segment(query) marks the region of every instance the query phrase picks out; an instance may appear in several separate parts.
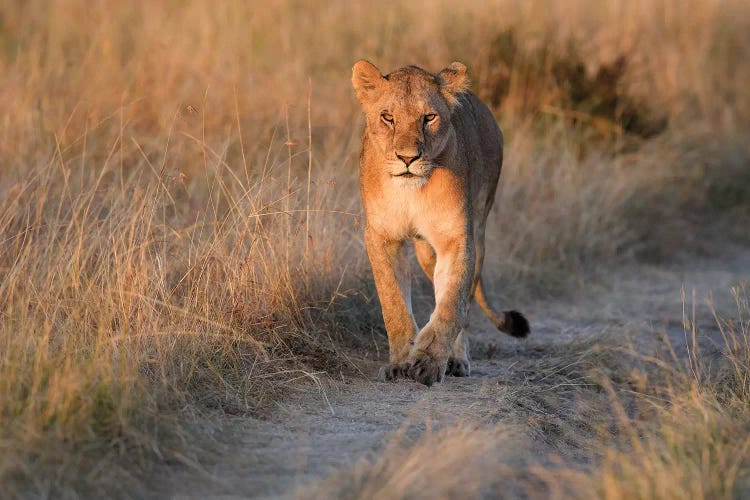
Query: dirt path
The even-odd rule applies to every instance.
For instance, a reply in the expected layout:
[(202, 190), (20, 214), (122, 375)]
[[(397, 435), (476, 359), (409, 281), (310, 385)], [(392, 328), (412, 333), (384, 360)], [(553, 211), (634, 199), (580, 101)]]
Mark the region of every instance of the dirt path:
[(619, 270), (611, 275), (606, 283), (565, 301), (541, 302), (523, 308), (532, 321), (532, 336), (521, 342), (498, 334), (476, 309), (472, 311), (472, 330), (473, 375), (466, 379), (448, 378), (445, 383), (428, 388), (413, 382), (379, 383), (374, 381), (375, 365), (367, 366), (373, 373), (372, 379), (352, 378), (327, 382), (325, 389), (310, 386), (284, 400), (267, 420), (237, 419), (223, 423), (219, 433), (222, 447), (218, 456), (203, 460), (199, 469), (181, 467), (156, 483), (155, 494), (174, 498), (215, 498), (288, 497), (298, 488), (339, 468), (351, 465), (361, 457), (372, 456), (386, 444), (394, 433), (406, 427), (416, 432), (428, 425), (435, 427), (467, 420), (485, 422), (507, 421), (517, 423), (522, 417), (514, 413), (512, 402), (514, 388), (533, 368), (541, 353), (585, 335), (595, 335), (605, 331), (624, 332), (645, 343), (666, 331), (678, 348), (683, 344), (681, 288), (687, 291), (689, 306), (694, 289), (697, 300), (697, 322), (709, 330), (714, 323), (704, 298), (713, 291), (718, 309), (732, 312), (729, 288), (750, 277), (750, 252), (736, 249), (719, 258), (701, 259), (670, 266), (642, 266)]

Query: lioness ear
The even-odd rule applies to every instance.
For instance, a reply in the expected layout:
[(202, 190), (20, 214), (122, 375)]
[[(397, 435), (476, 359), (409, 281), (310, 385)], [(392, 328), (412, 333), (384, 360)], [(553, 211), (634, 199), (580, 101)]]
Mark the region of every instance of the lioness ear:
[(467, 69), (465, 65), (459, 62), (452, 62), (449, 66), (439, 72), (438, 77), (440, 81), (442, 93), (449, 105), (453, 106), (458, 103), (456, 95), (469, 90), (470, 81), (467, 74)]
[(378, 68), (371, 63), (365, 60), (360, 60), (352, 67), (352, 84), (358, 99), (363, 104), (373, 100), (378, 96), (383, 85), (384, 79)]

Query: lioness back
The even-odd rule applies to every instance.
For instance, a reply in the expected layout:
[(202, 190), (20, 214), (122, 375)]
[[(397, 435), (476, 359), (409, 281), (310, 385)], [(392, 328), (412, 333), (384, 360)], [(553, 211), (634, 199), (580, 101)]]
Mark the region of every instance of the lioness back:
[(467, 91), (459, 95), (457, 108), (453, 114), (452, 119), (458, 135), (458, 144), (460, 148), (464, 149), (469, 167), (468, 169), (475, 222), (481, 222), (486, 219), (494, 199), (497, 186), (501, 173), (503, 157), (503, 135), (491, 110), (472, 91)]

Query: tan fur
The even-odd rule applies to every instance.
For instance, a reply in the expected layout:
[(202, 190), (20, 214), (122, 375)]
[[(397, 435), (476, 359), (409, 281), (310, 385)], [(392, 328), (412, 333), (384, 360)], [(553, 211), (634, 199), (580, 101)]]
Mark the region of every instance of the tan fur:
[[(360, 161), (360, 189), (366, 217), (365, 241), (370, 259), (390, 345), (390, 365), (380, 373), (387, 380), (403, 374), (428, 385), (442, 380), (447, 368), (454, 375), (469, 375), (470, 367), (466, 333), (468, 309), (476, 288), (481, 307), (498, 327), (506, 331), (510, 322), (490, 309), (481, 290), (480, 274), (483, 260), (486, 220), (493, 202), (502, 164), (502, 134), (490, 110), (468, 89), (469, 82), (464, 64), (455, 62), (435, 75), (414, 66), (403, 68), (384, 76), (368, 61), (359, 61), (353, 68), (352, 83), (366, 116)], [(434, 284), (436, 305), (428, 323), (419, 331), (411, 309), (410, 274), (404, 246), (408, 240), (414, 241), (416, 255), (421, 267)]]

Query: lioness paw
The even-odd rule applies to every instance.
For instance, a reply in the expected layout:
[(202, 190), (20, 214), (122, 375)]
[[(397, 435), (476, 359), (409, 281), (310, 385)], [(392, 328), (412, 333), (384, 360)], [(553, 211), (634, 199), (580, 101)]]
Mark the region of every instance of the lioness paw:
[(470, 363), (468, 359), (457, 358), (451, 357), (450, 359), (449, 357), (446, 373), (453, 376), (458, 377), (466, 377), (470, 376)]
[(420, 351), (414, 355), (408, 371), (408, 376), (414, 380), (430, 387), (434, 382), (442, 382), (444, 378), (446, 369), (446, 363), (439, 361), (424, 351)]

